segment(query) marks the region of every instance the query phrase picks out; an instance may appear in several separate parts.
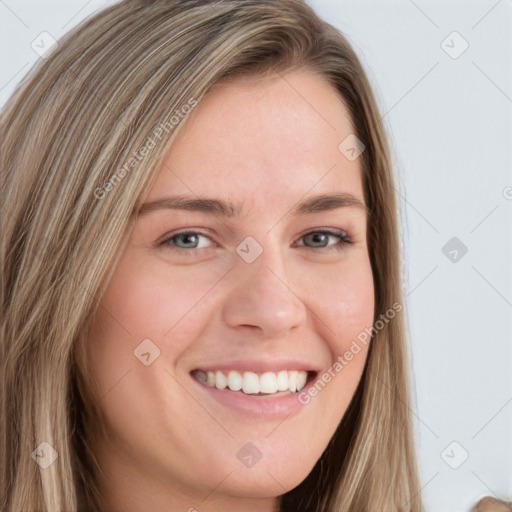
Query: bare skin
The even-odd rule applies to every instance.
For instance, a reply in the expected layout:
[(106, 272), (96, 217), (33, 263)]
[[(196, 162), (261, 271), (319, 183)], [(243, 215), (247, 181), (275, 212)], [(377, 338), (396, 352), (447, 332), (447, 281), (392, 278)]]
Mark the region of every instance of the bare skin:
[[(350, 162), (337, 147), (352, 131), (341, 96), (323, 79), (304, 70), (264, 79), (256, 78), (215, 86), (188, 117), (166, 155), (157, 178), (143, 198), (145, 203), (176, 195), (221, 199), (241, 206), (241, 214), (229, 217), (204, 211), (157, 208), (139, 216), (126, 249), (109, 284), (91, 332), (87, 349), (93, 374), (100, 384), (100, 406), (112, 437), (95, 448), (105, 476), (102, 482), (103, 512), (190, 511), (271, 512), (279, 505), (279, 496), (295, 487), (306, 477), (323, 452), (343, 416), (359, 382), (368, 352), (364, 348), (307, 404), (299, 403), (298, 393), (280, 392), (296, 404), (288, 415), (277, 406), (264, 406), (264, 413), (254, 413), (255, 401), (279, 402), (278, 397), (243, 395), (242, 391), (214, 390), (192, 376), (193, 370), (219, 367), (255, 371), (308, 368), (309, 381), (303, 391), (326, 372), (365, 327), (371, 326), (374, 312), (374, 287), (366, 240), (366, 209), (354, 204), (308, 213), (293, 213), (298, 203), (323, 194), (345, 193), (364, 204), (360, 158)], [(150, 365), (142, 364), (133, 351), (147, 338), (161, 353)], [(253, 256), (260, 247), (263, 252), (249, 264), (242, 256)], [(240, 406), (228, 402), (235, 392), (244, 404)], [(154, 357), (156, 349), (149, 343), (144, 351)]]

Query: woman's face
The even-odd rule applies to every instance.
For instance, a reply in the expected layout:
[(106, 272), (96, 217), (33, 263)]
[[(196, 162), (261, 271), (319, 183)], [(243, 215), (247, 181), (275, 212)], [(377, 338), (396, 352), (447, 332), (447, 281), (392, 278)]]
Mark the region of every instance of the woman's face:
[(107, 289), (94, 322), (87, 348), (93, 375), (99, 381), (98, 400), (112, 439), (96, 447), (98, 459), (105, 473), (104, 495), (114, 510), (158, 510), (174, 503), (172, 510), (217, 510), (231, 502), (231, 510), (267, 510), (272, 500), (302, 482), (318, 460), (342, 418), (360, 380), (368, 349), (359, 343), (359, 352), (351, 348), (358, 334), (373, 323), (374, 289), (366, 239), (366, 224), (361, 165), (351, 135), (353, 131), (339, 95), (324, 79), (302, 70), (268, 78), (254, 78), (216, 86), (191, 112), (161, 165), (157, 179), (143, 197), (144, 206)]

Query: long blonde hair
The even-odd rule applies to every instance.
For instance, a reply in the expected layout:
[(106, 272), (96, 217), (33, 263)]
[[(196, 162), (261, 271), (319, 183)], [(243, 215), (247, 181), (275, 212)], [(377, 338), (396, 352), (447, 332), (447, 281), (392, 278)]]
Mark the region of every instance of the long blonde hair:
[[(376, 320), (395, 303), (402, 304), (397, 214), (389, 152), (378, 109), (361, 64), (345, 38), (300, 0), (143, 1), (125, 0), (87, 20), (61, 40), (56, 49), (30, 72), (2, 111), (2, 324), (1, 509), (8, 512), (99, 510), (98, 474), (90, 425), (98, 419), (95, 404), (90, 400), (88, 373), (83, 348), (96, 309), (130, 234), (139, 197), (156, 176), (159, 162), (189, 111), (184, 107), (200, 100), (214, 84), (235, 77), (302, 68), (314, 71), (331, 83), (345, 100), (358, 138), (366, 145), (362, 158), (365, 198), (369, 207), (368, 242), (375, 287)], [(403, 314), (398, 315), (373, 334), (365, 371), (350, 406), (325, 452), (305, 481), (282, 497), (282, 510), (325, 512), (399, 511), (420, 512), (421, 506), (409, 407), (408, 361)], [(31, 455), (44, 441), (54, 448), (59, 457), (50, 467), (41, 468)], [(143, 157), (134, 159), (157, 133), (158, 141)]]

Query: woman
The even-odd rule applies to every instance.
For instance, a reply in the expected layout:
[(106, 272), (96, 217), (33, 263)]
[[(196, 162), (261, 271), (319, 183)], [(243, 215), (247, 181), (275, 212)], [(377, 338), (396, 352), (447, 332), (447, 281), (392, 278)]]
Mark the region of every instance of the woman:
[(376, 104), (361, 65), (344, 37), (300, 1), (156, 1), (126, 0), (102, 12), (71, 32), (19, 88), (2, 113), (3, 303), (2, 348), (2, 509), (11, 512), (182, 510), (213, 511), (420, 511), (421, 507), (411, 428), (396, 208), (390, 159)]

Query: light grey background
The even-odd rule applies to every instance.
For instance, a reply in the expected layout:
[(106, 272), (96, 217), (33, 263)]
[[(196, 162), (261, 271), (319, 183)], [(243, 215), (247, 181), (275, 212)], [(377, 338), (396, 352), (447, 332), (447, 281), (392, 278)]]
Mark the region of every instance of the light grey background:
[[(512, 99), (512, 0), (448, 1), (407, 0), (379, 1), (309, 0), (318, 13), (346, 34), (364, 63), (378, 98), (396, 157), (406, 260), (404, 272), (410, 328), (416, 399), (414, 407), (424, 500), (427, 512), (466, 512), (484, 494), (512, 500)], [(94, 0), (45, 1), (0, 0), (0, 104), (4, 103), (21, 79), (40, 56), (35, 52), (50, 40), (44, 31), (57, 40), (85, 17), (114, 2)], [(455, 236), (457, 240), (443, 250), (446, 244)]]

